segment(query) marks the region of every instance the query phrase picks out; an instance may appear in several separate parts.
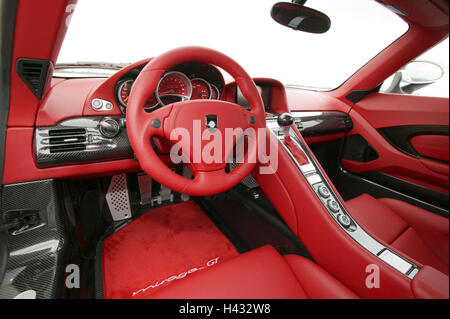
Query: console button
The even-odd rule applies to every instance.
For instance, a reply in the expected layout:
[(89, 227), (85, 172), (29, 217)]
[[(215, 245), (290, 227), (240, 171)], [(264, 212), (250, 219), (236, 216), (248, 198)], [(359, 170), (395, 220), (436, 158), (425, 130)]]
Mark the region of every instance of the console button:
[(103, 106), (103, 101), (99, 99), (94, 99), (92, 102), (92, 108), (95, 110), (100, 110)]
[(321, 186), (318, 188), (318, 192), (321, 197), (326, 198), (330, 197), (330, 193), (329, 189), (325, 186)]
[(339, 222), (342, 226), (346, 228), (350, 227), (351, 223), (351, 219), (346, 215), (344, 214), (340, 214), (337, 218)]
[(334, 213), (336, 213), (340, 211), (340, 208), (338, 203), (334, 200), (328, 200), (327, 205), (330, 210)]

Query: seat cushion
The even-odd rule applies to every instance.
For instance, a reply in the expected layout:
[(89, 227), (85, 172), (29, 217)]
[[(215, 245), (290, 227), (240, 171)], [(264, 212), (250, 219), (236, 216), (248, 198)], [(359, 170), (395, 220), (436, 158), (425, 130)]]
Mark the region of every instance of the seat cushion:
[(393, 199), (376, 199), (371, 196), (364, 194), (346, 203), (347, 209), (360, 225), (375, 236), (421, 264), (431, 266), (448, 275), (449, 273), (449, 224), (448, 219), (401, 201)]
[(155, 299), (294, 299), (317, 298), (358, 298), (355, 294), (317, 265), (299, 256), (290, 255), (283, 258), (272, 246), (264, 246), (212, 267), (204, 271), (193, 274), (192, 276), (181, 281), (175, 282), (151, 295)]

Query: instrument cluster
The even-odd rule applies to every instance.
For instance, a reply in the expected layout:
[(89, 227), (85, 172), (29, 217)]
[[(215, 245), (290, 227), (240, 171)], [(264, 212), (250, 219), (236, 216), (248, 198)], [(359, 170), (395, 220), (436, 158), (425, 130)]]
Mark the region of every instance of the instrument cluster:
[[(166, 105), (189, 100), (204, 99), (210, 99), (219, 100), (224, 86), (224, 81), (221, 73), (214, 67), (205, 63), (195, 62), (188, 62), (177, 66), (167, 71), (160, 80), (153, 96), (149, 99), (144, 107), (147, 111), (151, 111)], [(125, 112), (132, 88), (140, 70), (134, 70), (120, 79), (116, 85), (116, 99), (123, 112)]]

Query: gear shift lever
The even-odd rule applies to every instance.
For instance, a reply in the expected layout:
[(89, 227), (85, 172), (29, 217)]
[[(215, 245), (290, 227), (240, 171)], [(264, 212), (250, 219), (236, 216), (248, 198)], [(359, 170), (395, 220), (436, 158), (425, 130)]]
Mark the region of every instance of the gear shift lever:
[(291, 126), (294, 122), (294, 117), (289, 113), (283, 113), (277, 118), (277, 122), (280, 127), (284, 129), (284, 138), (283, 142), (284, 144), (295, 158), (299, 165), (304, 165), (310, 163), (306, 155), (292, 139), (290, 133)]
[(277, 119), (277, 122), (280, 127), (283, 128), (285, 136), (290, 136), (289, 131), (291, 126), (294, 122), (294, 117), (289, 113), (284, 113), (280, 115), (279, 115)]

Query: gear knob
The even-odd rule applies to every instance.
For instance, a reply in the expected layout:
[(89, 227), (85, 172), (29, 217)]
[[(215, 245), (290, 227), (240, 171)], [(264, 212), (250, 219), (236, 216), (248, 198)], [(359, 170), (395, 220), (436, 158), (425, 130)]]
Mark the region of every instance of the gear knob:
[(278, 125), (281, 127), (290, 127), (294, 122), (294, 117), (289, 113), (284, 113), (280, 115), (279, 114), (277, 121)]

